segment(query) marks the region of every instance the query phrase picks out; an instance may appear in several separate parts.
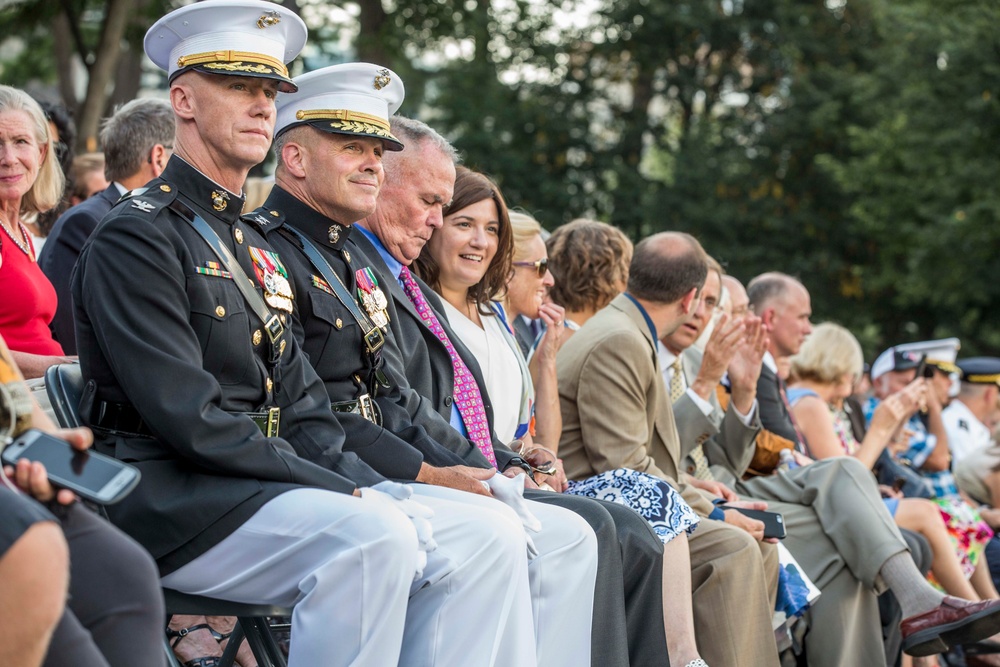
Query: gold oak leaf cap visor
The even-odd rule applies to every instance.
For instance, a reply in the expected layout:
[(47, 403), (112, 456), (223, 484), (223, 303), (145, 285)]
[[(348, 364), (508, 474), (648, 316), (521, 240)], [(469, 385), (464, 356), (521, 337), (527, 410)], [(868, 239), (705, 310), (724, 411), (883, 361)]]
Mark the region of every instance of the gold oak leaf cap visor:
[(267, 78), (277, 80), (281, 92), (290, 93), (296, 90), (286, 65), (296, 57), (305, 45), (307, 30), (303, 21), (294, 13), (279, 5), (261, 0), (203, 0), (180, 8), (159, 19), (148, 31), (144, 40), (145, 53), (156, 65), (167, 72), (170, 81), (180, 74), (191, 69), (212, 74)]
[(346, 63), (323, 68), (295, 77), (294, 82), (298, 89), (294, 94), (280, 96), (276, 102), (277, 110), (275, 136), (294, 127), (306, 124), (329, 133), (366, 136), (382, 139), (385, 150), (400, 151), (404, 145), (391, 133), (389, 120), (402, 104), (405, 93), (404, 86), (399, 76), (387, 68), (369, 63)]

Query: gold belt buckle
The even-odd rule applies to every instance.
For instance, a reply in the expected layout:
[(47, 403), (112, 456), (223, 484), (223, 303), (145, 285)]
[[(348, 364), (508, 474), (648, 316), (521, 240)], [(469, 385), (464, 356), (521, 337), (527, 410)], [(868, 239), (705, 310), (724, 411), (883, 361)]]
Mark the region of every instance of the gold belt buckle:
[(372, 399), (369, 394), (365, 394), (358, 398), (359, 411), (362, 416), (373, 423), (376, 423), (376, 415)]
[(265, 435), (268, 437), (277, 437), (279, 433), (280, 421), (280, 407), (270, 407), (267, 412), (266, 431)]

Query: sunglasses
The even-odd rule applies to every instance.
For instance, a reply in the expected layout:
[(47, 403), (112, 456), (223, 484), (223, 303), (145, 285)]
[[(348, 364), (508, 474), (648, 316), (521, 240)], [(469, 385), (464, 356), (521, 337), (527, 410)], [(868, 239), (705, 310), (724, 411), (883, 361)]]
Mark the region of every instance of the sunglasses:
[(533, 267), (535, 270), (539, 278), (543, 278), (546, 274), (548, 270), (548, 258), (544, 258), (536, 261), (517, 261), (513, 262), (513, 266), (518, 267)]
[(536, 445), (529, 447), (521, 440), (517, 440), (518, 445), (514, 447), (515, 453), (526, 462), (532, 469), (533, 473), (538, 473), (549, 476), (557, 474), (556, 459), (556, 455), (550, 450), (542, 446)]

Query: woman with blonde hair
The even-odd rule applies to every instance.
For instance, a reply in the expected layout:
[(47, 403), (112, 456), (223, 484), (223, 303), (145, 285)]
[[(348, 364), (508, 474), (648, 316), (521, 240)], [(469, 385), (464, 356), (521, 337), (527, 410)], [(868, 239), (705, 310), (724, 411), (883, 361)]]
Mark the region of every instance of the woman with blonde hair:
[(54, 339), (49, 328), (57, 304), (55, 290), (37, 265), (35, 249), (29, 231), (23, 223), (24, 216), (48, 210), (59, 202), (63, 194), (64, 178), (55, 156), (48, 123), (38, 103), (22, 91), (12, 87), (0, 85), (0, 295), (0, 334), (6, 341), (26, 378), (40, 378), (48, 366), (68, 360), (61, 347)]
[[(791, 360), (791, 375), (787, 396), (812, 458), (821, 459), (837, 456), (853, 456), (869, 467), (873, 466), (883, 450), (906, 436), (903, 424), (924, 403), (927, 389), (923, 379), (918, 378), (903, 390), (881, 402), (874, 413), (870, 427), (859, 442), (855, 436), (843, 405), (863, 371), (863, 358), (860, 344), (847, 329), (831, 322), (816, 326), (797, 354)], [(976, 536), (982, 531), (976, 520), (970, 523), (957, 519), (963, 514), (949, 503), (902, 497), (895, 490), (883, 488), (887, 507), (900, 527), (922, 534), (930, 543), (933, 555), (932, 580), (951, 595), (972, 600), (998, 597), (984, 560), (979, 558), (984, 542)]]

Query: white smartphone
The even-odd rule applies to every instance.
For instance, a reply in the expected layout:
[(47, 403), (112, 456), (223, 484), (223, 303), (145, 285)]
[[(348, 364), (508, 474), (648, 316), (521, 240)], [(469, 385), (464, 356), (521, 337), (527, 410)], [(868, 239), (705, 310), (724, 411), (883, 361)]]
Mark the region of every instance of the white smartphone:
[(113, 458), (89, 450), (81, 452), (75, 449), (67, 442), (36, 429), (29, 429), (6, 447), (0, 457), (5, 465), (14, 465), (21, 459), (43, 463), (50, 481), (55, 486), (71, 490), (83, 498), (104, 505), (117, 503), (129, 494), (139, 482), (140, 474), (137, 468)]

